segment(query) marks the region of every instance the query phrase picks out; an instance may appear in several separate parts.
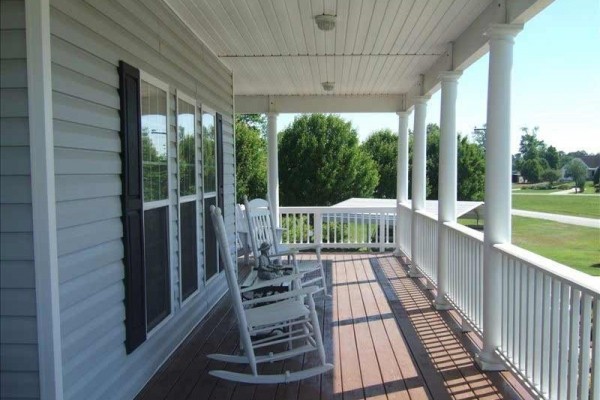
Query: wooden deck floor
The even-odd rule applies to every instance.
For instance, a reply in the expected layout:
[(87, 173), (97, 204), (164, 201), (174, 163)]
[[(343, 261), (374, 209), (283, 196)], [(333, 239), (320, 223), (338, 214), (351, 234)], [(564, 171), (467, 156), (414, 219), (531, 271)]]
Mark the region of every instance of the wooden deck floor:
[[(342, 254), (327, 254), (327, 276), (332, 297), (319, 297), (318, 305), (328, 360), (333, 361), (335, 368), (328, 374), (300, 382), (278, 385), (256, 385), (238, 384), (217, 379), (207, 374), (210, 369), (229, 369), (243, 372), (244, 368), (206, 359), (206, 353), (235, 353), (238, 349), (238, 337), (234, 316), (227, 297), (222, 299), (150, 381), (137, 398), (146, 400), (155, 399), (352, 399), (372, 398), (383, 399), (468, 399), (533, 398), (510, 372), (496, 373), (481, 373), (474, 363), (473, 354), (479, 344), (474, 335), (459, 333), (453, 312), (438, 312), (431, 307), (432, 293), (425, 289), (423, 282), (406, 277), (407, 268), (389, 253), (379, 254), (346, 253)], [(263, 373), (279, 373), (288, 369), (293, 370), (315, 364), (315, 357), (309, 354), (285, 361), (261, 366)]]

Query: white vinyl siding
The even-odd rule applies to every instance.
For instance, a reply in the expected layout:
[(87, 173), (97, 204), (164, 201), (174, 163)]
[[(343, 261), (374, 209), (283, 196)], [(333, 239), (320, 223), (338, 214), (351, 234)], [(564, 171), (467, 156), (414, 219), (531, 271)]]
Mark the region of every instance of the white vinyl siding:
[[(161, 0), (76, 2), (64, 0), (51, 0), (51, 30), (57, 212), (63, 368), (65, 399), (133, 398), (167, 357), (200, 320), (214, 302), (223, 295), (226, 286), (224, 278), (213, 281), (179, 311), (179, 298), (173, 300), (174, 314), (129, 356), (125, 351), (125, 334), (124, 277), (121, 211), (121, 151), (117, 65), (122, 60), (168, 84), (170, 182), (169, 187), (170, 225), (170, 255), (174, 297), (179, 295), (178, 235), (175, 94), (178, 89), (193, 95), (198, 104), (206, 104), (223, 115), (228, 124), (224, 129), (226, 148), (233, 145), (233, 99), (232, 74), (183, 25)], [(232, 216), (235, 203), (233, 192), (235, 164), (230, 158), (225, 170), (227, 208)], [(203, 260), (202, 214), (199, 218), (199, 261)], [(231, 243), (235, 243), (235, 217), (228, 219)]]
[(39, 384), (34, 260), (33, 245), (33, 222), (32, 218), (28, 111), (25, 15), (25, 5), (22, 0), (0, 1), (0, 398), (39, 398)]

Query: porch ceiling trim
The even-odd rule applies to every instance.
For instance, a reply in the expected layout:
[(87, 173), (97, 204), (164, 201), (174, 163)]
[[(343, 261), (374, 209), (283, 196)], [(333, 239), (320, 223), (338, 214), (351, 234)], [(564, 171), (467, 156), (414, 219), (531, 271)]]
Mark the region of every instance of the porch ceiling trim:
[(405, 108), (405, 97), (402, 93), (397, 95), (360, 95), (352, 96), (334, 95), (290, 96), (280, 95), (276, 96), (260, 95), (256, 96), (242, 95), (235, 96), (235, 112), (239, 114), (260, 113), (274, 112), (279, 113), (348, 113), (359, 112), (363, 113), (378, 112), (392, 112), (403, 111)]
[(485, 34), (490, 25), (499, 23), (504, 24), (524, 23), (533, 17), (555, 0), (498, 0), (492, 2), (460, 35), (451, 45), (448, 53), (439, 57), (435, 64), (424, 74), (423, 87), (418, 84), (412, 87), (406, 95), (407, 109), (413, 108), (417, 96), (430, 95), (438, 90), (440, 85), (439, 72), (453, 70), (464, 70), (488, 52), (488, 40)]

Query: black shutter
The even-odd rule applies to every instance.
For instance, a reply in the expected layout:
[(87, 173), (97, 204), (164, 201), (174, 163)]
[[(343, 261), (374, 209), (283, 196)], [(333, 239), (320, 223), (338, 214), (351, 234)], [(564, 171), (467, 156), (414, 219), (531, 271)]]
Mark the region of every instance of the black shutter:
[(121, 134), (122, 152), (122, 210), (125, 275), (126, 337), (126, 352), (130, 353), (146, 340), (144, 239), (143, 212), (142, 161), (141, 129), (140, 88), (140, 71), (120, 60), (119, 66)]
[(216, 113), (216, 128), (217, 150), (217, 180), (218, 186), (217, 190), (218, 206), (222, 210), (224, 216), (224, 167), (223, 130), (222, 114)]

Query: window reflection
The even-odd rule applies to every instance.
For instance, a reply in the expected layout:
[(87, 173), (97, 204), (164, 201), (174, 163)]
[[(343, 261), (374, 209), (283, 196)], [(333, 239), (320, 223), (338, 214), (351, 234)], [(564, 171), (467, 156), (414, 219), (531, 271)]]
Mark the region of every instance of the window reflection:
[(167, 135), (166, 102), (166, 92), (142, 80), (141, 87), (141, 108), (143, 168), (144, 201), (147, 202), (167, 199), (168, 195)]
[(195, 153), (194, 118), (194, 106), (184, 101), (178, 100), (178, 114), (177, 125), (178, 123), (179, 157), (180, 191), (181, 196), (191, 195), (196, 193), (195, 176)]
[(214, 114), (203, 113), (202, 120), (203, 125), (202, 128), (203, 150), (204, 192), (207, 193), (216, 192), (216, 142), (215, 119)]

